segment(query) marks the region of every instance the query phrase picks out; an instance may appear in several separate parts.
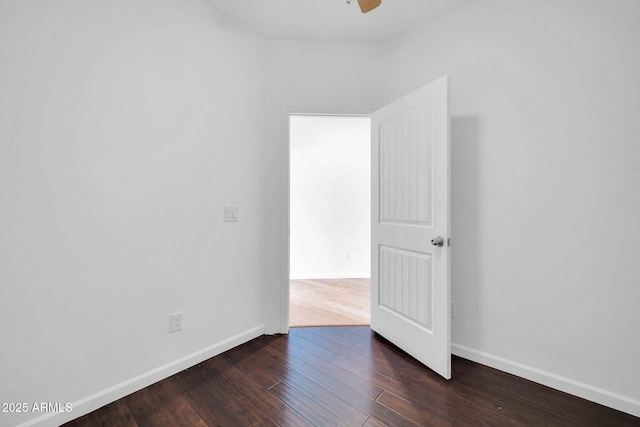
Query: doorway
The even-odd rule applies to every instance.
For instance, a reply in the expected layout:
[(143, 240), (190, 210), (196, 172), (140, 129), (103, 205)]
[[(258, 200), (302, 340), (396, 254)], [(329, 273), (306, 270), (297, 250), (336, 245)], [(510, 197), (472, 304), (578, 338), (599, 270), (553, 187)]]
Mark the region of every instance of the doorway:
[(290, 327), (341, 325), (368, 325), (370, 302), (370, 218), (371, 188), (370, 118), (366, 116), (291, 114), (289, 118), (289, 225), (290, 229), (289, 272), (289, 323)]

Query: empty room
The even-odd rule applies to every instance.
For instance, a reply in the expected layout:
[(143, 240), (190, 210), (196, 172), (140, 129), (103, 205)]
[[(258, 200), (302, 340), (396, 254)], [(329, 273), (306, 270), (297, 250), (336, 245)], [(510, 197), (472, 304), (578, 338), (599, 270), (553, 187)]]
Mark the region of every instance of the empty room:
[[(0, 0), (0, 426), (187, 425), (557, 425), (602, 426), (640, 425), (640, 262), (640, 78), (640, 2), (634, 0), (67, 0)], [(370, 119), (370, 185), (368, 199), (367, 268), (343, 273), (370, 278), (371, 325), (290, 328), (291, 260), (302, 254), (291, 237), (295, 223), (291, 187), (290, 118), (298, 114), (326, 114)], [(342, 262), (358, 263), (355, 250), (340, 248), (333, 254)], [(339, 214), (340, 207), (318, 206), (314, 213)]]

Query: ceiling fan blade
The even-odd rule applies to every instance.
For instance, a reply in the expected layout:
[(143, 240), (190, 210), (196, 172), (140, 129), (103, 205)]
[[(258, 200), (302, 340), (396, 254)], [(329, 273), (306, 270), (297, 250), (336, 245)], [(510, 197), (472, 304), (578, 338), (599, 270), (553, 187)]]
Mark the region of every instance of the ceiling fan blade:
[(376, 8), (381, 4), (381, 0), (358, 0), (358, 3), (362, 13), (366, 13)]

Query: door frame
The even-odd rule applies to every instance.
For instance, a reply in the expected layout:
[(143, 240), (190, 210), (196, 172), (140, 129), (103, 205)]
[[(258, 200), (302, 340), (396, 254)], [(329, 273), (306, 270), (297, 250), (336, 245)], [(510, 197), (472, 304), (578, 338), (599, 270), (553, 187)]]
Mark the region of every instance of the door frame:
[(288, 107), (282, 109), (281, 136), (281, 168), (282, 220), (281, 227), (282, 231), (281, 240), (282, 244), (281, 251), (282, 257), (281, 274), (282, 280), (280, 288), (280, 308), (279, 333), (288, 334), (289, 330), (290, 278), (290, 145), (290, 115), (320, 116), (371, 117), (372, 110), (367, 110), (332, 108), (292, 108)]

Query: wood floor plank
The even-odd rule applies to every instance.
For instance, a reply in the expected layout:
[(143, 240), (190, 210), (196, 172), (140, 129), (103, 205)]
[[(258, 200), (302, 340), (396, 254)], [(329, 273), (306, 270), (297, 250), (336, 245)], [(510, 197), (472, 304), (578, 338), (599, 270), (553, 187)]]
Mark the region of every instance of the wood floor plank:
[(248, 357), (253, 356), (256, 352), (265, 347), (279, 338), (279, 335), (264, 335), (249, 341), (242, 345), (227, 351), (222, 356), (234, 363), (236, 363)]
[(330, 361), (338, 357), (338, 353), (325, 348), (314, 343), (297, 334), (290, 334), (289, 340), (287, 341), (288, 345), (288, 351), (294, 355), (298, 354), (299, 358), (307, 361), (311, 358), (319, 357), (325, 360)]
[(367, 340), (371, 338), (372, 334), (374, 334), (374, 332), (370, 329), (369, 325), (364, 325), (366, 326), (347, 326), (343, 327), (344, 330), (361, 337), (367, 339)]
[(246, 375), (259, 385), (266, 390), (281, 382), (281, 378), (277, 377), (274, 373), (268, 370), (262, 369), (256, 369), (250, 372), (245, 372)]
[(365, 395), (372, 399), (376, 399), (381, 394), (384, 389), (367, 380), (360, 377), (336, 365), (332, 362), (321, 362), (310, 365), (315, 369), (323, 373), (324, 377), (332, 378), (346, 384), (358, 390), (360, 393)]
[(386, 427), (383, 423), (379, 421), (372, 417), (368, 417), (370, 418), (364, 423), (362, 427)]
[(123, 427), (137, 427), (138, 425), (132, 415), (128, 407), (123, 399), (119, 399), (113, 403), (105, 406), (84, 416), (65, 424), (68, 427), (100, 427), (104, 426)]
[[(457, 415), (465, 414), (474, 419), (481, 418), (502, 425), (522, 425), (539, 426), (544, 425), (544, 418), (530, 408), (525, 405), (518, 406), (517, 402), (509, 401), (502, 399), (496, 399), (495, 395), (489, 396), (472, 387), (463, 389), (456, 387), (451, 387), (447, 381), (441, 378), (435, 378), (430, 372), (419, 379), (414, 376), (401, 372), (396, 379), (404, 385), (411, 395), (428, 397), (431, 401), (430, 407), (437, 413), (448, 413), (455, 408), (465, 408), (464, 412), (458, 410)], [(514, 415), (504, 420), (505, 415)]]
[(475, 363), (465, 359), (453, 356), (452, 359), (452, 366), (455, 365), (455, 373), (456, 379), (462, 379), (479, 384), (488, 389), (499, 391), (508, 391), (510, 378), (505, 373), (486, 366), (479, 366)]
[(295, 427), (309, 427), (311, 424), (282, 402), (266, 389), (262, 387), (243, 372), (225, 360), (226, 364), (221, 376), (249, 400), (267, 416), (277, 424)]
[(307, 336), (314, 336), (313, 340), (314, 339), (327, 345), (336, 344), (344, 348), (350, 348), (356, 343), (353, 339), (344, 337), (339, 333), (338, 334), (337, 330), (321, 328), (306, 328), (300, 333), (306, 333)]
[[(102, 410), (106, 407), (104, 407), (97, 410), (87, 414), (83, 416), (70, 421), (64, 424), (65, 427), (100, 427), (107, 424), (102, 424), (99, 419), (97, 412)], [(137, 427), (137, 424), (132, 420), (128, 426)], [(120, 423), (119, 425), (121, 426), (124, 424)]]
[(175, 386), (183, 391), (187, 397), (192, 394), (208, 397), (213, 399), (221, 405), (230, 405), (242, 397), (231, 385), (218, 375), (211, 363), (219, 360), (214, 358), (206, 361), (189, 369), (179, 373), (172, 377), (171, 380)]
[(284, 381), (306, 396), (310, 399), (317, 403), (338, 418), (342, 420), (348, 425), (355, 425), (360, 426), (370, 417), (348, 403), (328, 391), (319, 385), (300, 374), (294, 371), (288, 373)]
[(207, 427), (207, 424), (203, 422), (200, 416), (171, 381), (165, 381), (156, 383), (124, 398), (125, 402), (137, 424), (141, 426), (148, 425), (157, 425), (161, 424), (178, 427), (186, 425), (197, 427)]
[(365, 343), (355, 343), (351, 348), (352, 351), (360, 354), (374, 361), (385, 361), (385, 363), (399, 370), (411, 371), (415, 369), (419, 372), (424, 371), (424, 365), (413, 358), (387, 341), (375, 334), (369, 342)]
[(469, 382), (462, 378), (461, 379), (455, 378), (456, 391), (466, 399), (484, 407), (494, 412), (503, 414), (517, 421), (533, 426), (544, 426), (548, 424), (549, 408), (533, 404), (525, 398), (511, 393), (507, 390), (501, 390), (489, 389), (477, 382)]
[(370, 397), (362, 393), (354, 387), (335, 378), (325, 375), (324, 372), (309, 365), (303, 365), (295, 370), (309, 379), (347, 402), (362, 412), (388, 425), (407, 426), (416, 426), (417, 424), (399, 414), (380, 404)]
[(308, 328), (314, 332), (308, 335), (309, 339), (314, 339), (321, 346), (328, 348), (332, 348), (334, 352), (338, 353), (343, 357), (347, 357), (364, 364), (370, 365), (375, 364), (377, 371), (378, 372), (391, 378), (395, 377), (399, 371), (405, 364), (393, 360), (397, 358), (390, 359), (383, 356), (374, 355), (369, 351), (357, 351), (353, 349), (359, 347), (366, 348), (343, 339), (338, 339), (330, 340), (318, 335), (314, 328)]
[(290, 280), (290, 327), (321, 326), (368, 325), (370, 320), (370, 279), (320, 279), (316, 280)]
[(257, 357), (244, 360), (236, 365), (242, 371), (255, 378), (260, 377), (273, 378), (278, 380), (272, 385), (277, 385), (286, 374), (289, 368), (281, 363), (273, 359), (259, 358)]
[[(591, 404), (582, 411), (578, 411), (574, 408), (568, 407), (571, 401), (580, 400), (579, 404), (583, 404), (582, 399), (561, 392), (491, 368), (477, 364), (472, 364), (473, 369), (460, 376), (454, 376), (455, 390), (466, 399), (484, 407), (495, 413), (506, 415), (515, 420), (528, 425), (544, 425), (552, 421), (565, 425), (597, 426), (610, 424), (615, 418), (610, 415), (606, 414), (607, 410), (618, 416), (622, 413), (606, 408), (596, 408), (595, 404)], [(429, 370), (412, 370), (400, 373), (397, 379), (406, 383), (413, 381), (411, 377), (415, 378), (419, 388), (432, 381), (432, 375), (427, 376)], [(540, 393), (536, 398), (535, 394), (519, 392), (514, 394), (515, 383), (523, 387), (527, 386), (539, 389)], [(617, 425), (638, 421), (624, 417), (617, 419)], [(459, 358), (453, 361), (464, 364), (470, 363)]]
[(369, 367), (351, 359), (346, 357), (340, 356), (331, 363), (343, 369), (351, 374), (359, 377), (363, 380), (378, 387), (379, 389), (389, 391), (396, 394), (403, 395), (405, 388), (402, 383), (394, 379), (369, 369)]
[(235, 365), (241, 370), (249, 373), (253, 373), (260, 370), (266, 372), (279, 379), (282, 379), (288, 370), (304, 364), (304, 362), (292, 354), (286, 351), (279, 351), (277, 346), (270, 346), (262, 349), (251, 356), (244, 359)]
[(282, 382), (271, 388), (269, 391), (294, 410), (300, 414), (314, 426), (343, 426), (341, 420), (329, 412), (317, 403), (310, 399), (287, 383)]
[(562, 423), (575, 423), (585, 426), (601, 426), (610, 423), (620, 426), (640, 425), (640, 419), (577, 397), (506, 373), (509, 380), (509, 396), (521, 396), (528, 403), (536, 408), (544, 408), (546, 419)]
[(387, 391), (385, 391), (378, 397), (377, 402), (411, 420), (421, 426), (454, 426), (454, 423), (438, 417), (434, 412), (427, 410), (399, 397)]
[[(334, 363), (378, 386), (384, 390), (407, 401), (412, 405), (424, 411), (430, 412), (444, 421), (457, 425), (465, 425), (474, 424), (478, 418), (506, 425), (512, 425), (509, 420), (502, 420), (502, 415), (492, 413), (492, 411), (466, 399), (449, 386), (448, 382), (441, 378), (430, 379), (428, 384), (418, 386), (412, 377), (403, 380), (393, 379), (372, 371), (366, 366), (347, 358), (339, 357)], [(534, 418), (537, 422), (529, 425), (539, 425), (545, 421), (542, 417)], [(390, 395), (384, 398), (389, 402), (394, 402)], [(402, 402), (395, 402), (401, 407)], [(391, 409), (397, 410), (398, 406)]]
[(232, 415), (234, 420), (229, 424), (221, 424), (221, 426), (233, 425), (242, 426), (269, 427), (267, 426), (278, 426), (278, 424), (271, 419), (263, 412), (256, 407), (252, 401), (245, 397), (242, 397), (241, 399), (226, 407), (226, 412)]
[(170, 378), (207, 425), (214, 426), (243, 425), (238, 423), (249, 419), (241, 416), (243, 410), (248, 412), (252, 409), (247, 402), (243, 401), (244, 396), (218, 374), (219, 367), (216, 363), (225, 359), (213, 358)]
[(366, 343), (370, 341), (371, 337), (374, 332), (370, 329), (370, 325), (365, 325), (363, 326), (355, 326), (335, 327), (330, 330), (332, 334), (340, 336), (347, 339), (351, 342), (356, 343)]

